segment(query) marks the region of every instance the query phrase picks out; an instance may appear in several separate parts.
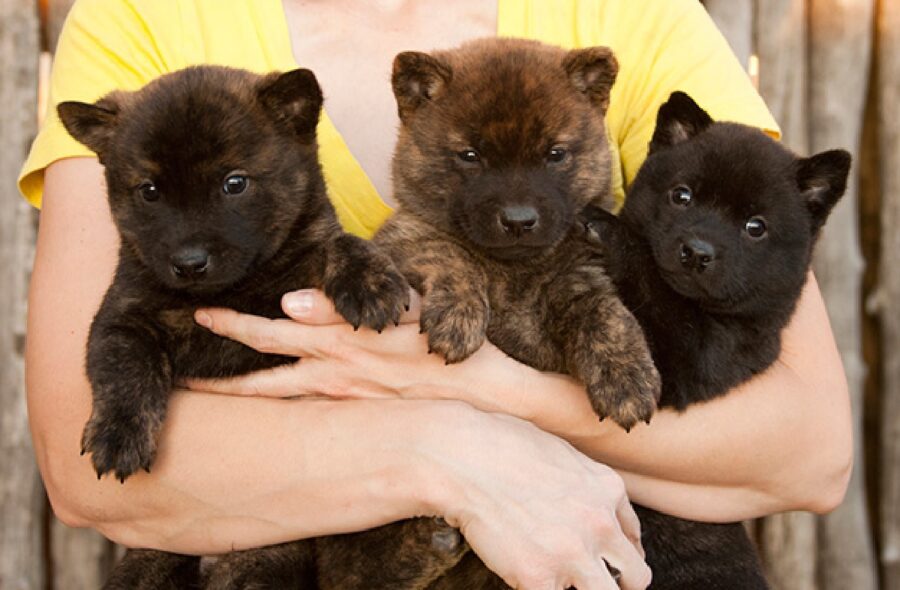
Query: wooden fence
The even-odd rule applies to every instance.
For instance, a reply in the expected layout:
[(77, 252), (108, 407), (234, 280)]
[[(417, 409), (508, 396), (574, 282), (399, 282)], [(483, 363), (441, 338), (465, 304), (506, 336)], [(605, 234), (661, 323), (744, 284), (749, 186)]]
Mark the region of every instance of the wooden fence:
[[(900, 590), (900, 311), (900, 135), (900, 0), (708, 0), (704, 3), (742, 62), (758, 67), (759, 89), (783, 129), (785, 143), (802, 154), (840, 146), (854, 153), (855, 168), (849, 191), (831, 218), (817, 252), (815, 271), (826, 300), (851, 387), (856, 435), (856, 466), (845, 503), (824, 518), (804, 513), (780, 514), (751, 523), (774, 588), (783, 590)], [(25, 301), (35, 238), (36, 216), (19, 197), (13, 181), (36, 129), (40, 51), (50, 51), (71, 0), (0, 0), (0, 139), (0, 390), (0, 590), (98, 589), (116, 555), (114, 547), (95, 532), (65, 528), (50, 513), (33, 458), (26, 418), (23, 371)]]

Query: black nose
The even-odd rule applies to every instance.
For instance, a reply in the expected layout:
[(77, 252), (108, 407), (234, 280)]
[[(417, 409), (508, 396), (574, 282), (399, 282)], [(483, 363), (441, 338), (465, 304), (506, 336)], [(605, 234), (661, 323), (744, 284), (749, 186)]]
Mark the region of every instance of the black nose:
[(188, 247), (179, 251), (171, 257), (172, 270), (176, 276), (190, 278), (196, 277), (205, 273), (209, 265), (209, 254), (205, 249), (197, 247)]
[(499, 222), (504, 232), (517, 237), (521, 236), (526, 232), (532, 231), (538, 224), (539, 214), (533, 207), (527, 206), (510, 206), (502, 209), (498, 215)]
[(692, 268), (701, 273), (714, 262), (716, 255), (716, 251), (713, 245), (705, 241), (696, 238), (692, 238), (686, 242), (682, 242), (680, 246), (679, 255), (682, 265)]

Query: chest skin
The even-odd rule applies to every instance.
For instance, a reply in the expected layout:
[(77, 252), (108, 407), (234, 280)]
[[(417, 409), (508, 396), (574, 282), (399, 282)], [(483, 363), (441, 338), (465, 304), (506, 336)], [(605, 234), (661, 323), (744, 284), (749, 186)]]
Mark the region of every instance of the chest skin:
[[(283, 0), (294, 59), (299, 65), (313, 70), (327, 92), (326, 108), (328, 116), (382, 198), (390, 204), (392, 191), (390, 164), (399, 122), (395, 100), (389, 83), (393, 57), (402, 51), (413, 50), (427, 51), (455, 47), (468, 40), (497, 35), (498, 2), (494, 0), (458, 0), (451, 2), (420, 0), (413, 2), (357, 2), (350, 0), (330, 0), (326, 2), (312, 2), (305, 0)], [(360, 108), (359, 95), (361, 88), (365, 93), (365, 108)]]

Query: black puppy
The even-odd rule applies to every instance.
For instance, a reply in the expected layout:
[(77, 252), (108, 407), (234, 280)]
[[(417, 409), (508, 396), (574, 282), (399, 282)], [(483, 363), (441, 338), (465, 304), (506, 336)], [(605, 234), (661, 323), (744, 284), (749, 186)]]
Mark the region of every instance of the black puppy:
[[(294, 361), (290, 357), (267, 355), (196, 326), (191, 315), (200, 306), (220, 306), (274, 318), (281, 317), (280, 296), (298, 288), (322, 288), (338, 310), (351, 324), (381, 330), (390, 322), (396, 323), (408, 299), (408, 284), (388, 258), (369, 243), (342, 232), (328, 198), (317, 156), (316, 129), (323, 98), (318, 83), (309, 69), (264, 75), (205, 65), (165, 75), (135, 93), (115, 92), (92, 104), (66, 102), (59, 105), (59, 116), (71, 135), (95, 151), (104, 166), (111, 212), (122, 241), (115, 277), (92, 324), (87, 349), (87, 372), (93, 391), (92, 415), (83, 433), (82, 450), (91, 454), (98, 477), (110, 472), (123, 481), (139, 469), (151, 469), (170, 391), (179, 379), (194, 377), (226, 377)], [(196, 575), (196, 564), (186, 566), (154, 551), (131, 554), (129, 563), (145, 564), (121, 579), (121, 587), (132, 587), (153, 570), (162, 579)], [(306, 559), (311, 553), (305, 550), (296, 559)]]
[[(768, 368), (780, 354), (780, 334), (792, 315), (806, 278), (817, 234), (845, 190), (850, 164), (849, 153), (837, 149), (801, 159), (757, 129), (733, 123), (715, 123), (688, 95), (676, 91), (660, 109), (647, 160), (638, 174), (618, 218), (595, 207), (584, 212), (589, 237), (600, 242), (608, 270), (624, 302), (641, 324), (663, 382), (661, 405), (681, 409), (723, 394)], [(767, 587), (750, 540), (741, 524), (704, 524), (678, 519), (636, 506), (644, 529), (643, 542), (654, 576), (653, 589), (754, 589)]]

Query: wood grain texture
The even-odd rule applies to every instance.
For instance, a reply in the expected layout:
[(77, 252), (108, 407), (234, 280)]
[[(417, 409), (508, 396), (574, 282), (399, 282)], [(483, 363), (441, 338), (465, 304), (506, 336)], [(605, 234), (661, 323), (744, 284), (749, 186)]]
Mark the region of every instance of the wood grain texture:
[(33, 255), (35, 228), (33, 211), (18, 194), (14, 180), (36, 130), (36, 100), (38, 56), (38, 20), (35, 3), (30, 0), (0, 0), (0, 102), (3, 106), (0, 127), (3, 148), (0, 153), (0, 266), (0, 370), (0, 512), (0, 587), (4, 590), (28, 590), (41, 588), (45, 582), (43, 522), (45, 500), (33, 454), (27, 420), (24, 386), (24, 358), (26, 292)]
[(854, 470), (845, 500), (837, 510), (818, 520), (818, 583), (821, 590), (876, 589), (873, 548), (866, 504), (862, 447), (862, 396), (866, 370), (861, 353), (861, 283), (863, 264), (859, 243), (858, 194), (858, 169), (864, 109), (871, 54), (873, 0), (814, 0), (809, 3), (809, 74), (808, 81), (809, 149), (811, 153), (838, 147), (850, 150), (857, 164), (852, 171), (847, 192), (832, 214), (817, 248), (814, 267), (827, 307), (832, 326), (843, 361), (850, 390), (855, 435)]
[(900, 590), (900, 309), (900, 230), (900, 122), (897, 117), (900, 110), (900, 3), (893, 0), (881, 0), (878, 7), (877, 28), (879, 55), (878, 81), (879, 157), (881, 200), (881, 262), (879, 270), (879, 285), (876, 292), (882, 337), (881, 348), (883, 352), (881, 433), (880, 538), (880, 561), (884, 590)]
[(754, 0), (705, 0), (704, 5), (719, 29), (728, 41), (730, 46), (742, 65), (746, 68), (750, 57), (753, 52), (753, 26)]

